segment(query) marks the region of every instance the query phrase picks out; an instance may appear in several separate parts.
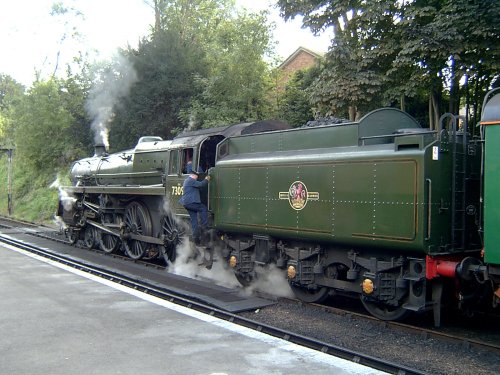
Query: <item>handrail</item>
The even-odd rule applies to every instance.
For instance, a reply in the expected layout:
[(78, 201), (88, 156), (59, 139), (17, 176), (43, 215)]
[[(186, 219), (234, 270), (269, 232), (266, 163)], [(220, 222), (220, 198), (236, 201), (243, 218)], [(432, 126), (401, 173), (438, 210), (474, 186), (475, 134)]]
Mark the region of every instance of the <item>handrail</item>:
[(428, 188), (427, 212), (427, 235), (425, 239), (426, 240), (430, 240), (431, 236), (432, 212), (432, 180), (429, 178), (427, 178), (426, 181)]

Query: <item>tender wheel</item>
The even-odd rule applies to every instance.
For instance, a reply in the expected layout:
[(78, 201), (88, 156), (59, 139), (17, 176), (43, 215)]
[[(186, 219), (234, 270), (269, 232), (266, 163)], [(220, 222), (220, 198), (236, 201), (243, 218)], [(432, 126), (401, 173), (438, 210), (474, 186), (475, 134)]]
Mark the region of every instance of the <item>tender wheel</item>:
[(161, 224), (161, 233), (164, 237), (164, 244), (161, 248), (161, 252), (167, 264), (170, 262), (174, 262), (176, 258), (176, 247), (184, 243), (185, 230), (183, 226), (177, 222), (175, 220), (171, 215), (167, 215), (162, 217)]
[(97, 243), (97, 230), (96, 228), (91, 226), (87, 226), (84, 233), (83, 243), (86, 248), (88, 249), (92, 249)]
[(307, 303), (319, 303), (324, 301), (328, 296), (329, 291), (327, 287), (321, 287), (314, 289), (309, 289), (295, 285), (290, 282), (290, 287), (297, 298)]
[[(334, 291), (326, 287), (317, 287), (313, 289), (303, 287), (294, 283), (290, 283), (291, 288), (297, 298), (307, 303), (321, 303)], [(348, 269), (346, 266), (340, 263), (333, 263), (324, 268), (323, 274), (327, 278), (335, 280), (346, 280), (346, 273)]]
[(363, 296), (361, 296), (361, 301), (365, 308), (370, 314), (379, 319), (389, 321), (398, 320), (402, 319), (408, 315), (409, 311), (405, 309), (400, 306), (392, 306), (377, 302), (369, 301)]
[[(147, 236), (152, 236), (152, 227), (151, 220), (148, 209), (142, 204), (138, 202), (132, 202), (127, 206), (124, 218), (125, 227), (128, 233)], [(127, 255), (131, 258), (136, 260), (143, 257), (151, 244), (137, 240), (129, 239), (123, 242)]]
[(256, 280), (257, 277), (255, 273), (245, 273), (235, 272), (235, 276), (238, 281), (242, 286), (247, 287), (251, 285), (254, 280)]
[[(115, 252), (119, 249), (120, 245), (120, 241), (118, 236), (112, 235), (99, 230), (97, 233), (97, 238), (98, 244), (100, 249), (109, 254)], [(118, 220), (113, 219), (112, 215), (109, 214), (104, 216), (103, 224), (117, 223)]]
[(77, 231), (73, 228), (68, 228), (66, 231), (66, 236), (69, 243), (73, 245), (74, 244), (78, 241), (79, 237), (79, 231)]

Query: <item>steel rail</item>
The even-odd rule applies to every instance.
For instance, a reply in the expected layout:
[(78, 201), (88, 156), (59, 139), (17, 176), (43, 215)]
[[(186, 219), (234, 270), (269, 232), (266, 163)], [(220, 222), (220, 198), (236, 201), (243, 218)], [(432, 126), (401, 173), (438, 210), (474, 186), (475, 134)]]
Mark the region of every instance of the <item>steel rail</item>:
[[(500, 350), (500, 345), (486, 342), (442, 332), (432, 329), (415, 326), (399, 322), (382, 321), (369, 315), (357, 312), (319, 304), (312, 303), (311, 306), (339, 315), (351, 315), (359, 318), (368, 320), (383, 325), (388, 328), (412, 333), (416, 333), (425, 338), (434, 338), (456, 344), (460, 344), (465, 347), (487, 350), (498, 353)], [(157, 265), (140, 260), (134, 260), (130, 258), (116, 254), (107, 254), (102, 251), (94, 249), (89, 250), (107, 255), (112, 257), (143, 264), (147, 267), (154, 267), (160, 269), (164, 269), (165, 267)], [(28, 230), (27, 233), (31, 234), (35, 236), (66, 244), (70, 244), (68, 241), (48, 236), (41, 233), (32, 232)], [(37, 226), (36, 224), (15, 220), (11, 218), (0, 217), (0, 220), (5, 220), (15, 224), (19, 223), (31, 226)]]
[(418, 334), (424, 338), (433, 338), (445, 341), (449, 343), (458, 344), (468, 348), (473, 348), (492, 351), (496, 353), (500, 353), (500, 345), (454, 335), (449, 333), (441, 332), (434, 329), (420, 327), (395, 321), (382, 321), (370, 315), (344, 309), (313, 303), (309, 305), (337, 315), (348, 315), (367, 320), (382, 325), (387, 328)]
[[(152, 267), (160, 270), (167, 268), (163, 265), (159, 265), (151, 262), (149, 262), (147, 258), (143, 258), (138, 260), (135, 260), (129, 257), (114, 253), (107, 253), (97, 248), (91, 248), (91, 249), (82, 246), (82, 250), (85, 250), (97, 253), (106, 256), (123, 260), (124, 261), (142, 264), (146, 267)], [(25, 233), (35, 237), (37, 237), (49, 240), (71, 246), (80, 247), (76, 244), (73, 244), (66, 239), (57, 238), (53, 236), (45, 235), (44, 232), (34, 231), (29, 229), (25, 229)], [(11, 225), (7, 225), (1, 222), (3, 221), (7, 221), (12, 224), (21, 224), (36, 228), (40, 227), (40, 225), (28, 222), (19, 221), (1, 216), (0, 217), (0, 228), (4, 228), (11, 229), (16, 227)], [(57, 232), (55, 228), (53, 232)]]
[(149, 284), (143, 280), (139, 281), (129, 277), (103, 269), (97, 266), (87, 264), (33, 245), (0, 235), (0, 241), (13, 246), (88, 273), (131, 288), (168, 301), (251, 329), (306, 347), (388, 373), (402, 375), (425, 375), (425, 372), (358, 352), (350, 350), (289, 331), (268, 325), (231, 313), (224, 311), (199, 301), (174, 292), (170, 290)]

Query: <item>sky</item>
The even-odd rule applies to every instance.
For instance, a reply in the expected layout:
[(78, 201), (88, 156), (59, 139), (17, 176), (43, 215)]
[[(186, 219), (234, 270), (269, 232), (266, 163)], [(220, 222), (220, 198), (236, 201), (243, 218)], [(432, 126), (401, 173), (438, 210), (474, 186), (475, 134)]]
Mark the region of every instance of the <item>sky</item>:
[[(141, 37), (147, 35), (154, 20), (154, 10), (142, 0), (63, 0), (64, 4), (78, 9), (84, 15), (72, 17), (70, 23), (68, 17), (55, 17), (50, 15), (51, 5), (58, 0), (24, 0), (20, 1), (0, 0), (0, 74), (7, 74), (28, 87), (35, 80), (35, 69), (41, 73), (42, 77), (49, 76), (54, 70), (63, 71), (65, 65), (81, 50), (87, 51), (96, 58), (109, 59), (117, 49), (128, 45), (135, 46)], [(286, 22), (280, 18), (272, 0), (236, 0), (237, 6), (256, 11), (267, 9), (271, 12), (270, 19), (277, 24), (274, 36), (277, 43), (276, 51), (279, 57), (283, 60), (301, 46), (320, 53), (326, 52), (330, 43), (331, 35), (324, 34), (316, 38), (310, 30), (301, 28), (301, 18)], [(68, 37), (62, 41), (63, 35), (72, 33), (74, 27), (81, 35), (77, 38)]]

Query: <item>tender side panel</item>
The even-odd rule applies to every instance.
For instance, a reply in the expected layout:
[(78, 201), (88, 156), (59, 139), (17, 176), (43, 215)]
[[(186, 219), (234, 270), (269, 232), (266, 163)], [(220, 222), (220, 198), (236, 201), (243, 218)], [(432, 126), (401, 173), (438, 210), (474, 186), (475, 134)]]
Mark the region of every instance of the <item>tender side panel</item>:
[(414, 160), (390, 161), (363, 163), (348, 163), (337, 165), (335, 182), (336, 188), (336, 199), (335, 212), (338, 217), (337, 228), (340, 233), (350, 233), (354, 237), (406, 242), (415, 240), (417, 224), (417, 164)]
[(217, 224), (221, 229), (259, 233), (266, 233), (277, 236), (284, 235), (321, 241), (331, 241), (359, 246), (374, 245), (400, 247), (402, 242), (411, 247), (421, 246), (421, 240), (417, 241), (418, 213), (423, 207), (419, 202), (418, 165), (415, 160), (380, 160), (327, 163), (312, 163), (299, 165), (279, 164), (252, 166), (226, 166), (217, 168), (215, 207)]

